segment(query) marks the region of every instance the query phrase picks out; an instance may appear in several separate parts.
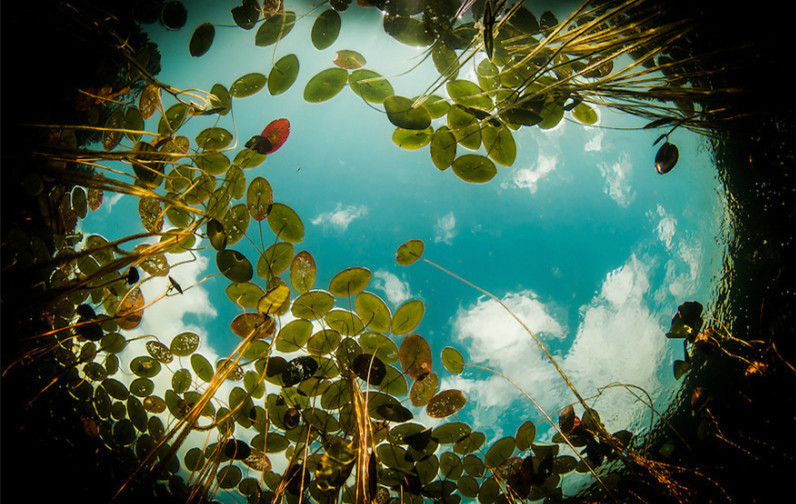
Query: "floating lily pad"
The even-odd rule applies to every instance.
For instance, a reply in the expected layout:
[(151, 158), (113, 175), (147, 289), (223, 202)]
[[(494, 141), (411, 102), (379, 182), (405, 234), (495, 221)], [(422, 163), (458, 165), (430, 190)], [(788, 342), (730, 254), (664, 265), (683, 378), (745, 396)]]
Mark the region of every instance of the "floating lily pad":
[(339, 297), (346, 297), (354, 295), (366, 288), (372, 277), (371, 271), (362, 267), (352, 267), (341, 271), (332, 278), (329, 285), (329, 292), (333, 295)]
[(389, 309), (382, 299), (378, 296), (369, 292), (360, 292), (355, 299), (355, 309), (360, 318), (367, 328), (373, 331), (380, 332), (387, 332), (390, 328), (392, 316)]
[(316, 264), (311, 254), (306, 251), (301, 251), (293, 257), (290, 267), (290, 279), (294, 289), (300, 293), (308, 292), (314, 284), (316, 275)]
[[(125, 129), (139, 131), (143, 131), (144, 127), (144, 119), (139, 109), (134, 106), (130, 106), (126, 111), (124, 116), (125, 120)], [(136, 133), (126, 132), (125, 135), (129, 139), (134, 142), (138, 142), (141, 138), (141, 133)]]
[[(196, 143), (198, 147), (207, 150), (216, 150), (221, 149), (227, 146), (232, 142), (233, 138), (232, 134), (226, 129), (218, 127), (211, 127), (203, 130), (196, 136)], [(227, 160), (227, 166), (230, 164)]]
[(377, 386), (381, 384), (386, 375), (386, 367), (382, 361), (377, 357), (371, 354), (363, 353), (355, 357), (352, 364), (352, 371), (362, 380), (372, 385)]
[(285, 92), (292, 86), (295, 81), (299, 71), (299, 60), (295, 54), (288, 54), (277, 61), (274, 65), (269, 74), (267, 84), (270, 95), (278, 95)]
[(398, 146), (405, 149), (412, 150), (421, 148), (428, 144), (431, 140), (433, 128), (430, 126), (424, 130), (410, 130), (402, 128), (396, 128), (392, 136), (393, 142)]
[(366, 332), (359, 336), (359, 343), (363, 352), (375, 355), (385, 363), (390, 364), (398, 361), (399, 357), (398, 348), (394, 342), (385, 336), (381, 334), (373, 332)]
[(213, 42), (215, 34), (215, 29), (212, 23), (205, 22), (197, 26), (193, 33), (189, 43), (189, 51), (192, 57), (197, 57), (201, 56), (207, 52), (211, 46)]
[(249, 214), (247, 206), (243, 204), (239, 204), (231, 207), (227, 212), (223, 219), (223, 226), (226, 234), (227, 242), (227, 246), (235, 244), (244, 236), (249, 225)]
[(229, 111), (231, 107), (231, 98), (229, 92), (226, 87), (221, 84), (217, 83), (212, 86), (210, 91), (211, 95), (209, 98), (211, 108), (217, 110), (218, 115), (226, 115)]
[(138, 108), (141, 114), (144, 119), (149, 119), (158, 108), (161, 102), (160, 97), (160, 89), (157, 85), (150, 83), (143, 89), (139, 98), (139, 104)]
[(134, 287), (123, 297), (116, 309), (117, 323), (121, 329), (129, 330), (133, 329), (139, 325), (142, 319), (145, 302), (143, 294), (138, 287)]
[(425, 406), (429, 401), (437, 392), (439, 385), (439, 380), (437, 374), (433, 372), (430, 372), (425, 374), (420, 375), (413, 384), (410, 391), (410, 400), (414, 406)]
[(334, 305), (335, 298), (328, 292), (321, 290), (312, 290), (301, 295), (294, 300), (291, 310), (294, 316), (305, 319), (313, 319), (323, 317)]
[(441, 126), (432, 134), (430, 142), (430, 153), (432, 161), (439, 170), (446, 170), (452, 163), (456, 156), (457, 142), (456, 138), (447, 126)]
[(457, 412), (463, 408), (466, 402), (466, 399), (461, 391), (453, 389), (441, 392), (430, 399), (426, 407), (426, 411), (429, 417), (434, 418), (444, 418)]
[(274, 203), (271, 207), (270, 211), (267, 216), (269, 226), (276, 236), (287, 242), (294, 243), (300, 242), (304, 236), (304, 227), (303, 223), (296, 212), (287, 205), (280, 203)]
[(435, 39), (435, 34), (425, 25), (421, 19), (407, 16), (403, 16), (386, 15), (383, 19), (383, 25), (385, 32), (400, 42), (412, 46), (421, 47), (431, 45)]
[(272, 45), (286, 36), (294, 27), (296, 20), (295, 12), (291, 11), (275, 14), (264, 22), (255, 34), (255, 45), (260, 46), (265, 46)]
[(484, 464), (489, 468), (494, 468), (499, 466), (509, 459), (513, 453), (515, 448), (515, 441), (513, 437), (509, 436), (496, 441), (489, 449), (484, 457)]
[(195, 352), (199, 345), (199, 336), (192, 332), (184, 332), (175, 336), (170, 343), (169, 348), (172, 354), (179, 356), (187, 356)]
[(599, 116), (594, 108), (584, 103), (579, 103), (572, 111), (572, 116), (580, 122), (587, 125), (591, 125), (596, 124), (599, 119)]
[(242, 4), (232, 8), (231, 13), (236, 24), (242, 28), (249, 30), (255, 26), (260, 16), (260, 8), (258, 0), (243, 0)]
[(516, 158), (516, 144), (509, 128), (506, 126), (495, 127), (490, 125), (485, 125), (482, 129), (481, 134), (484, 146), (488, 156), (495, 162), (504, 166), (511, 166), (514, 162)]
[(415, 334), (409, 334), (404, 339), (400, 347), (399, 352), (401, 366), (405, 373), (412, 379), (417, 380), (424, 375), (432, 371), (432, 356), (430, 347), (424, 338)]
[(400, 335), (408, 333), (418, 326), (424, 314), (424, 306), (421, 300), (409, 300), (400, 306), (394, 313), (392, 321), (392, 333), (396, 335)]
[(160, 372), (161, 368), (161, 363), (149, 356), (138, 356), (131, 360), (129, 367), (131, 371), (137, 376), (145, 378), (152, 378)]
[(166, 345), (157, 341), (150, 341), (146, 343), (145, 347), (150, 356), (162, 363), (167, 364), (173, 361), (173, 354)]
[(532, 444), (536, 435), (536, 427), (534, 423), (530, 421), (525, 421), (518, 429), (516, 435), (516, 446), (518, 450), (523, 451), (527, 450)]
[(246, 282), (242, 283), (232, 283), (225, 288), (225, 292), (230, 299), (235, 303), (245, 308), (256, 308), (259, 301), (265, 294), (262, 288), (250, 282)]
[(489, 159), (483, 156), (475, 154), (465, 154), (456, 159), (452, 164), (453, 172), (461, 179), (467, 182), (474, 183), (484, 183), (489, 181), (497, 174), (497, 170), (493, 162)]
[(168, 136), (176, 132), (185, 121), (187, 117), (188, 107), (186, 104), (180, 102), (169, 107), (161, 118), (158, 124), (158, 133), (164, 136)]
[(290, 290), (287, 285), (281, 284), (268, 290), (266, 294), (259, 299), (257, 306), (258, 312), (264, 315), (275, 314), (279, 314), (281, 308), (289, 299)]
[(367, 69), (360, 69), (352, 72), (348, 77), (348, 81), (352, 91), (365, 100), (372, 103), (381, 104), (389, 97), (395, 94), (392, 86), (388, 80), (375, 71)]
[(257, 93), (266, 85), (267, 77), (262, 74), (254, 72), (242, 76), (233, 82), (229, 90), (230, 95), (236, 98), (241, 98), (250, 96)]
[(442, 350), (441, 357), (441, 362), (446, 369), (452, 373), (459, 374), (464, 370), (464, 360), (461, 354), (455, 349), (451, 347), (447, 347)]
[(328, 48), (337, 38), (339, 34), (341, 26), (341, 17), (334, 9), (327, 9), (319, 15), (315, 21), (311, 30), (311, 40), (316, 49), (321, 50)]
[(396, 262), (400, 265), (404, 265), (404, 266), (412, 264), (423, 256), (424, 244), (421, 240), (414, 239), (406, 242), (398, 247), (396, 255)]
[(125, 127), (125, 119), (121, 112), (115, 111), (108, 119), (105, 125), (109, 130), (103, 132), (102, 142), (104, 149), (109, 151), (114, 149), (118, 144), (122, 137), (122, 132), (118, 130)]
[(467, 109), (458, 104), (451, 107), (447, 115), (448, 128), (460, 144), (464, 147), (474, 150), (479, 148), (481, 143), (481, 129), (475, 116)]
[(493, 106), (492, 99), (476, 84), (470, 81), (464, 80), (452, 80), (447, 82), (446, 87), (449, 95), (455, 103), (468, 107), (474, 107), (486, 111), (491, 110)]
[(284, 272), (290, 265), (293, 259), (294, 249), (292, 244), (284, 242), (277, 242), (267, 248), (260, 257), (257, 263), (257, 267), (256, 271), (258, 276), (265, 279), (277, 276)]
[(325, 316), (324, 319), (328, 326), (346, 336), (353, 336), (361, 333), (364, 329), (364, 324), (355, 313), (346, 310), (338, 309), (329, 311)]
[(393, 124), (398, 127), (410, 130), (426, 130), (430, 125), (431, 121), (431, 117), (427, 109), (421, 105), (413, 106), (413, 100), (396, 94), (385, 99), (383, 103), (389, 120)]
[(337, 52), (337, 56), (333, 62), (336, 65), (341, 68), (351, 70), (358, 69), (366, 64), (366, 59), (359, 52), (351, 50), (341, 50)]
[(315, 358), (308, 356), (302, 356), (289, 361), (286, 368), (282, 373), (282, 381), (285, 387), (290, 387), (310, 378), (318, 369), (318, 362)]
[(250, 184), (247, 191), (247, 207), (252, 218), (258, 221), (264, 220), (271, 209), (273, 202), (273, 192), (271, 187), (267, 180), (261, 177), (256, 177)]
[(348, 80), (348, 72), (344, 69), (337, 67), (333, 67), (321, 71), (309, 80), (304, 90), (304, 98), (307, 102), (314, 103), (318, 103), (329, 100), (338, 94), (343, 88)]
[(220, 272), (226, 277), (233, 282), (238, 283), (248, 282), (252, 277), (253, 271), (251, 264), (245, 256), (239, 252), (231, 249), (226, 249), (221, 251), (217, 252), (216, 258), (216, 262)]

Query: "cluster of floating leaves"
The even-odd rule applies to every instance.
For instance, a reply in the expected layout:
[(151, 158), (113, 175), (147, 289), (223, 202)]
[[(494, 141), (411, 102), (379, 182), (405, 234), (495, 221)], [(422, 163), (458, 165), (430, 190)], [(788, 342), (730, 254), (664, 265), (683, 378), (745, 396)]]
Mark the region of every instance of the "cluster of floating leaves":
[[(310, 494), (319, 503), (340, 491), (344, 502), (354, 502), (363, 492), (380, 503), (400, 495), (451, 503), (476, 498), (482, 503), (561, 498), (560, 476), (572, 471), (588, 472), (629, 447), (630, 432), (606, 433), (594, 409), (577, 418), (569, 407), (559, 416), (559, 434), (553, 441), (584, 449), (577, 456), (559, 454), (559, 444), (535, 443), (536, 426), (526, 421), (515, 433), (486, 446), (487, 437), (455, 417), (468, 404), (461, 390), (442, 390), (429, 343), (417, 332), (426, 308), (421, 300), (409, 300), (393, 310), (369, 288), (373, 273), (365, 267), (350, 267), (334, 275), (326, 288), (316, 286), (317, 266), (309, 250), (297, 250), (306, 233), (301, 218), (287, 203), (277, 201), (267, 178), (246, 176), (289, 140), (289, 120), (275, 119), (233, 154), (234, 135), (216, 121), (191, 139), (179, 133), (187, 123), (227, 117), (235, 102), (264, 90), (277, 97), (295, 83), (300, 62), (294, 53), (277, 60), (268, 74), (253, 72), (211, 88), (203, 107), (173, 94), (176, 104), (164, 101), (162, 85), (139, 76), (137, 101), (111, 106), (101, 146), (129, 161), (144, 235), (160, 240), (128, 249), (94, 234), (81, 243), (64, 238), (58, 247), (66, 249), (48, 277), (48, 287), (62, 294), (50, 314), (55, 333), (51, 354), (59, 365), (58, 378), (76, 400), (90, 408), (94, 434), (112, 449), (127, 452), (144, 464), (159, 460), (157, 477), (176, 495), (189, 494), (184, 469), (208, 489), (237, 492), (253, 503), (267, 496)], [(559, 22), (548, 12), (539, 21), (524, 7), (492, 34), (490, 54), (477, 65), (478, 83), (456, 78), (460, 61), (484, 36), (474, 23), (453, 23), (457, 2), (435, 1), (415, 12), (409, 3), (388, 3), (384, 31), (404, 43), (429, 47), (436, 68), (444, 75), (449, 99), (433, 94), (410, 98), (396, 94), (388, 80), (367, 67), (365, 56), (354, 50), (338, 50), (331, 67), (311, 77), (304, 87), (304, 100), (317, 104), (333, 98), (346, 87), (364, 100), (382, 108), (395, 129), (392, 140), (403, 149), (429, 147), (432, 163), (468, 182), (486, 182), (496, 175), (496, 164), (510, 166), (517, 150), (512, 132), (524, 126), (554, 127), (568, 113), (585, 125), (597, 122), (595, 111), (570, 93), (540, 93), (532, 100), (514, 100), (518, 93), (532, 94), (573, 72), (586, 70), (560, 52), (552, 75), (510, 49), (513, 44), (552, 34)], [(206, 243), (215, 253), (217, 271), (228, 281), (224, 293), (242, 312), (230, 321), (230, 329), (242, 342), (237, 352), (215, 363), (200, 353), (200, 337), (192, 332), (129, 338), (124, 334), (140, 325), (151, 300), (144, 299), (141, 284), (155, 277), (167, 277), (170, 285), (163, 296), (181, 296), (186, 288), (170, 276), (173, 257)], [(43, 197), (66, 238), (82, 218), (101, 207), (103, 177), (95, 177), (68, 192), (60, 186), (43, 195), (38, 181), (31, 180), (29, 193)], [(238, 27), (255, 31), (256, 46), (274, 45), (290, 33), (298, 17), (278, 4), (267, 9), (255, 0), (245, 0), (230, 13)], [(314, 19), (311, 42), (319, 51), (329, 48), (339, 35), (347, 2), (337, 0)], [(197, 58), (211, 49), (216, 27), (206, 22), (195, 29), (188, 49)], [(669, 337), (692, 337), (699, 314), (682, 306)], [(250, 232), (261, 236), (265, 224), (274, 237), (251, 258), (238, 245)], [(397, 249), (396, 263), (407, 266), (422, 258), (423, 242), (413, 239)], [(449, 347), (442, 350), (440, 360), (447, 373), (461, 374), (467, 366), (461, 353)], [(52, 256), (40, 243), (12, 234), (35, 262), (49, 262)], [(212, 435), (204, 447), (187, 447), (177, 455), (182, 429)], [(448, 419), (433, 429), (414, 421), (419, 410), (432, 419)], [(51, 139), (56, 146), (75, 143), (66, 129)], [(145, 354), (131, 356), (127, 345), (143, 338)], [(350, 477), (355, 466), (368, 480), (361, 486)], [(586, 78), (597, 78), (610, 70), (597, 65)], [(217, 394), (220, 384), (227, 382), (224, 398)], [(283, 452), (286, 464), (270, 460)], [(671, 151), (662, 162), (673, 166)]]

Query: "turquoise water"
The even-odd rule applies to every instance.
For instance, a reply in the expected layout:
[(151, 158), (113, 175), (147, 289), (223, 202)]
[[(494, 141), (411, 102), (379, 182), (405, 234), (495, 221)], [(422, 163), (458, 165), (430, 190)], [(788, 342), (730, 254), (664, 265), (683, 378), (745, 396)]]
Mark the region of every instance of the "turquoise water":
[[(355, 49), (367, 57), (367, 66), (387, 76), (408, 69), (423, 52), (400, 44), (383, 34), (378, 11), (353, 7), (343, 14), (341, 37), (329, 48), (319, 52), (308, 41), (315, 12), (299, 20), (291, 34), (276, 46), (255, 47), (254, 31), (218, 27), (212, 49), (199, 59), (189, 56), (188, 43), (193, 27), (207, 21), (231, 24), (229, 6), (210, 2), (190, 6), (186, 28), (172, 33), (152, 24), (147, 30), (163, 56), (159, 80), (180, 88), (209, 89), (216, 82), (229, 86), (237, 77), (254, 71), (267, 74), (273, 62), (288, 53), (297, 53), (301, 67), (295, 84), (281, 96), (270, 96), (266, 90), (233, 102), (233, 111), (216, 124), (237, 133), (238, 147), (272, 120), (285, 116), (292, 124), (288, 142), (257, 168), (246, 170), (246, 178), (266, 177), (274, 189), (274, 200), (289, 204), (303, 218), (306, 238), (295, 249), (310, 251), (319, 267), (316, 288), (325, 288), (334, 274), (353, 265), (368, 267), (375, 274), (369, 289), (384, 298), (393, 311), (406, 299), (420, 298), (427, 309), (417, 332), (429, 341), (436, 359), (444, 346), (456, 346), (470, 363), (490, 367), (513, 379), (552, 414), (575, 401), (551, 366), (512, 318), (475, 290), (425, 264), (402, 267), (394, 262), (396, 248), (408, 239), (423, 239), (426, 257), (500, 297), (543, 339), (586, 398), (597, 394), (598, 388), (618, 381), (647, 388), (662, 410), (677, 390), (670, 366), (683, 350), (664, 336), (677, 305), (693, 298), (710, 307), (718, 283), (728, 235), (725, 197), (704, 139), (679, 129), (670, 138), (681, 149), (679, 166), (663, 177), (655, 172), (653, 142), (663, 131), (639, 130), (647, 121), (600, 109), (599, 128), (566, 121), (550, 131), (527, 127), (515, 133), (518, 149), (517, 161), (486, 184), (469, 184), (432, 166), (427, 147), (416, 151), (401, 150), (391, 140), (393, 125), (346, 88), (330, 101), (312, 105), (302, 99), (304, 84), (319, 71), (330, 67), (338, 49)], [(148, 309), (136, 334), (172, 335), (188, 329), (202, 336), (204, 352), (224, 357), (240, 342), (229, 330), (229, 323), (240, 310), (223, 293), (228, 281), (215, 276)], [(523, 421), (543, 418), (506, 380), (471, 368), (459, 376), (446, 375), (440, 388), (460, 388), (469, 400), (458, 416), (493, 439), (512, 434)], [(595, 402), (609, 430), (646, 427), (650, 412), (618, 387)], [(84, 221), (84, 232), (96, 232), (110, 239), (138, 229), (137, 200), (124, 197)], [(171, 275), (186, 287), (217, 271), (210, 248), (197, 253), (197, 260), (173, 269)], [(390, 80), (398, 95), (414, 96), (425, 90), (436, 74), (429, 60), (408, 74)], [(148, 300), (163, 292), (165, 279), (143, 285)], [(180, 132), (190, 138), (213, 121), (191, 122)], [(255, 261), (259, 253), (244, 240), (233, 246)], [(300, 14), (309, 10), (307, 3), (286, 5)], [(257, 241), (256, 227), (252, 221), (248, 233)], [(154, 118), (146, 123), (150, 131), (157, 127)], [(540, 426), (540, 439), (552, 436)]]

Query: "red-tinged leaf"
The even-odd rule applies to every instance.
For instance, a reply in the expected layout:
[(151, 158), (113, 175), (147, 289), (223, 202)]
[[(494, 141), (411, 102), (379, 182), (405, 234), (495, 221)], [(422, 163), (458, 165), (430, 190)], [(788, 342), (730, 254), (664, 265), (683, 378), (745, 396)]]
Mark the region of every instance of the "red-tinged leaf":
[(270, 147), (265, 153), (266, 154), (272, 153), (279, 149), (286, 141), (290, 133), (290, 123), (288, 119), (282, 118), (271, 122), (265, 127), (260, 136), (268, 140)]

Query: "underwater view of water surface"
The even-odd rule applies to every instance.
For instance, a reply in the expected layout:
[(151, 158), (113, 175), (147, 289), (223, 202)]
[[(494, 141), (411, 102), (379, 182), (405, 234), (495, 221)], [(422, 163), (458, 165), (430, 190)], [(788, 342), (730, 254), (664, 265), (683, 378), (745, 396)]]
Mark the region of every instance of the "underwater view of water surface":
[(88, 115), (89, 127), (73, 126), (85, 144), (67, 148), (69, 126), (58, 129), (47, 176), (70, 181), (72, 226), (61, 241), (75, 255), (55, 266), (53, 307), (52, 353), (65, 370), (58, 375), (78, 404), (85, 432), (131, 460), (129, 486), (152, 473), (158, 498), (228, 502), (471, 502), (560, 501), (591, 488), (599, 498), (615, 499), (623, 468), (648, 470), (677, 497), (656, 456), (669, 462), (692, 449), (664, 413), (703, 410), (703, 391), (676, 402), (690, 371), (715, 351), (755, 374), (764, 365), (734, 350), (753, 346), (732, 336), (721, 314), (726, 305), (734, 228), (733, 200), (717, 165), (714, 125), (724, 110), (701, 101), (702, 78), (676, 44), (688, 33), (647, 2), (307, 2), (159, 2), (159, 22), (140, 22), (146, 50), (132, 50), (135, 38), (119, 42), (128, 85), (81, 89), (74, 108)]

